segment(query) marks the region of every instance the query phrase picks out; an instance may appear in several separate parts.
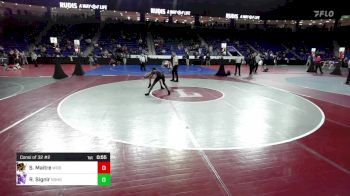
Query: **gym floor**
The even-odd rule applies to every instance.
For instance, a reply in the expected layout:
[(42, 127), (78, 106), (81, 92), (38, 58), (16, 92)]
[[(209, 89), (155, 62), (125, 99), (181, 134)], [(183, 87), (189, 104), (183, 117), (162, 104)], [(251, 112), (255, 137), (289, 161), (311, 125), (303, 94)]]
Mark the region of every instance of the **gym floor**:
[[(144, 72), (139, 71), (139, 65), (90, 67), (84, 64), (85, 76), (74, 76), (61, 80), (52, 80), (53, 65), (40, 65), (38, 69), (28, 64), (24, 70), (12, 71), (0, 71), (0, 149), (1, 170), (4, 177), (0, 179), (0, 195), (216, 195), (350, 195), (350, 154), (348, 150), (350, 142), (350, 86), (344, 84), (346, 77), (329, 75), (330, 70), (325, 69), (325, 75), (305, 73), (306, 66), (284, 66), (270, 67), (270, 72), (260, 72), (252, 77), (247, 76), (248, 71), (246, 66), (242, 67), (242, 77), (214, 77), (218, 66), (179, 66), (179, 83), (170, 82), (170, 71), (159, 66), (147, 65), (147, 71), (156, 66), (166, 74), (166, 82), (172, 93), (168, 97), (166, 90), (161, 90), (158, 83), (154, 88), (150, 96), (143, 95), (148, 91), (148, 80), (143, 79)], [(15, 160), (16, 152), (111, 152), (111, 185), (106, 187), (84, 186), (34, 186), (18, 187), (15, 183)], [(73, 65), (62, 65), (66, 73), (73, 73)], [(227, 65), (226, 69), (233, 73), (233, 66)]]

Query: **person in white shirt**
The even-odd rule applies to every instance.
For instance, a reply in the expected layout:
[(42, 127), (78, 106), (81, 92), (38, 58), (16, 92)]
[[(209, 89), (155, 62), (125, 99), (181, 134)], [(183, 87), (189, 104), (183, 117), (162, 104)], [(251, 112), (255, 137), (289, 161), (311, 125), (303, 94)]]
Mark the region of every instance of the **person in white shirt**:
[(20, 53), (20, 57), (21, 59), (20, 60), (22, 65), (28, 65), (28, 62), (26, 53), (23, 51)]
[(140, 58), (139, 56), (140, 64), (140, 70), (142, 71), (146, 71), (145, 62), (146, 64), (146, 58), (144, 54), (141, 54)]
[(126, 52), (123, 52), (122, 54), (123, 60), (123, 64), (126, 65), (127, 61), (127, 56), (128, 56)]
[(190, 63), (189, 59), (190, 57), (189, 56), (189, 52), (186, 52), (184, 57), (186, 61), (186, 65), (189, 66), (189, 61)]
[(35, 66), (36, 67), (38, 67), (37, 61), (37, 57), (38, 57), (36, 53), (33, 51), (31, 54), (31, 59)]
[[(172, 58), (171, 56), (172, 60), (172, 80), (169, 81), (178, 82), (178, 58), (175, 53), (172, 53)], [(175, 78), (177, 79), (174, 79)]]
[(277, 55), (273, 55), (273, 61), (275, 66), (277, 66)]
[(346, 84), (350, 84), (350, 59), (348, 62), (348, 69), (349, 73), (348, 71), (348, 75), (347, 79)]
[(254, 72), (256, 75), (259, 65), (259, 63), (261, 59), (260, 54), (257, 54), (255, 57), (255, 65)]

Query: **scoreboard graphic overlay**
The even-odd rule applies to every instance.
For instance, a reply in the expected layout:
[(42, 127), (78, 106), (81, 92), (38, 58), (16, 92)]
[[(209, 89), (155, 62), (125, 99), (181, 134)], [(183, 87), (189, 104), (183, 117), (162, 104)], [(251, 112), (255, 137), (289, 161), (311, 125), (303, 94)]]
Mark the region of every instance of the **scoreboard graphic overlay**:
[(88, 185), (109, 186), (111, 182), (110, 169), (110, 153), (17, 153), (16, 160), (16, 184), (20, 186), (25, 185)]

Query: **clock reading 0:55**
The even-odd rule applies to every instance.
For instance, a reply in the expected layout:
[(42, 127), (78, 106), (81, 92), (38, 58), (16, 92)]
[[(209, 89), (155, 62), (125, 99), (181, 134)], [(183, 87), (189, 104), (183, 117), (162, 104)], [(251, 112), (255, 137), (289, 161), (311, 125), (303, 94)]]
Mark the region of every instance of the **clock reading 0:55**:
[(107, 159), (107, 155), (96, 155), (96, 159), (99, 160), (106, 160)]

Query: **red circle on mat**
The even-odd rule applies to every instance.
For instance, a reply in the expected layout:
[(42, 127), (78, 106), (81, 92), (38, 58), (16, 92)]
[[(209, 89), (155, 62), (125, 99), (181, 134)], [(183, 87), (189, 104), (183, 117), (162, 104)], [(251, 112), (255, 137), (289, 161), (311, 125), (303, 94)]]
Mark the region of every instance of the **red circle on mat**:
[(171, 87), (170, 89), (171, 93), (172, 94), (168, 95), (166, 89), (162, 89), (154, 90), (152, 93), (153, 96), (161, 99), (177, 101), (190, 102), (200, 102), (214, 100), (218, 99), (224, 96), (225, 95), (221, 92), (213, 89), (204, 88), (200, 87)]

